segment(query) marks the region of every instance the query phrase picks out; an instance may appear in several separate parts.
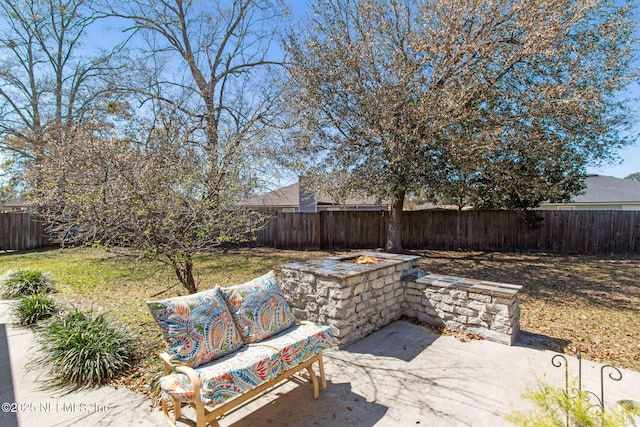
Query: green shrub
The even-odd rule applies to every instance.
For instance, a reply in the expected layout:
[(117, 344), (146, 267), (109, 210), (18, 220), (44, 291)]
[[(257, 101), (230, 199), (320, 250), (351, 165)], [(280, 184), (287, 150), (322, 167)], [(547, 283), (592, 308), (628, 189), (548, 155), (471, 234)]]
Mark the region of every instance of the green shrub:
[(35, 325), (38, 321), (46, 319), (54, 315), (58, 310), (58, 309), (52, 297), (46, 294), (39, 293), (37, 294), (23, 296), (19, 299), (15, 307), (14, 312), (15, 315), (19, 324), (23, 326), (30, 326)]
[(8, 299), (40, 293), (47, 293), (52, 291), (52, 280), (49, 273), (36, 270), (22, 269), (8, 271), (0, 277), (0, 296)]
[(518, 426), (529, 427), (575, 426), (586, 427), (618, 427), (626, 425), (631, 416), (637, 415), (637, 410), (631, 407), (607, 408), (602, 412), (599, 406), (593, 404), (588, 393), (584, 391), (578, 393), (575, 382), (569, 389), (569, 395), (562, 389), (541, 382), (539, 389), (525, 394), (523, 398), (533, 401), (538, 409), (529, 413), (515, 412), (509, 415), (507, 419)]
[(59, 384), (63, 385), (80, 386), (102, 384), (117, 377), (129, 368), (133, 360), (133, 343), (127, 332), (122, 327), (111, 322), (102, 314), (96, 315), (84, 313), (75, 309), (70, 312), (60, 316), (53, 317), (44, 323), (43, 327), (37, 331), (37, 337), (42, 347), (39, 356), (33, 361), (39, 365), (48, 367), (52, 378), (56, 379)]

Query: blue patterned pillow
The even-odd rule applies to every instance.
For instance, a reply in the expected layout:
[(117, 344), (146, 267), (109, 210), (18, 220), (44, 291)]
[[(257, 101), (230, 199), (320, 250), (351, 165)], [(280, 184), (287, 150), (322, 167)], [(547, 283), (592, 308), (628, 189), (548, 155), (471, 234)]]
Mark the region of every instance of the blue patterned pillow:
[(155, 320), (161, 328), (163, 336), (167, 343), (169, 352), (177, 362), (194, 368), (218, 358), (239, 348), (243, 343), (226, 304), (217, 287), (214, 289), (203, 291), (195, 294), (158, 301), (147, 302), (148, 307)]
[(285, 299), (274, 272), (270, 272), (245, 284), (220, 289), (220, 293), (224, 296), (244, 342), (247, 343), (260, 341), (273, 335), (291, 326), (295, 321), (293, 314)]

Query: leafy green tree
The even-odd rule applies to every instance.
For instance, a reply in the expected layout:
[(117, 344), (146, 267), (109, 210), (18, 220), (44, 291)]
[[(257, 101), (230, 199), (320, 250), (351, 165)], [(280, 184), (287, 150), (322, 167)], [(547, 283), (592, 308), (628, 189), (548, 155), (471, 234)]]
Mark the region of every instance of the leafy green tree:
[(625, 102), (616, 97), (633, 76), (630, 67), (634, 45), (631, 5), (609, 0), (573, 0), (516, 2), (508, 0), (323, 0), (315, 2), (309, 26), (291, 32), (286, 41), (289, 77), (287, 98), (291, 133), (286, 142), (294, 159), (290, 164), (321, 186), (337, 187), (341, 193), (360, 191), (392, 202), (386, 250), (401, 250), (402, 206), (406, 195), (423, 191), (430, 194), (450, 193), (484, 207), (529, 208), (546, 199), (560, 199), (580, 188), (588, 162), (608, 157), (627, 141), (621, 132), (628, 126), (629, 113)]
[(637, 181), (640, 181), (640, 172), (636, 172), (636, 173), (629, 174), (629, 175), (624, 178), (626, 179)]

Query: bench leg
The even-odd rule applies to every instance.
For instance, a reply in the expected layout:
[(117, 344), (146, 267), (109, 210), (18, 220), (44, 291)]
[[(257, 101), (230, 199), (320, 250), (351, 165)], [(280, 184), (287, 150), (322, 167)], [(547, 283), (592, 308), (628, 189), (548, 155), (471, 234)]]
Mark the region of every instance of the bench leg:
[(317, 378), (312, 366), (312, 365), (305, 367), (309, 374), (309, 379), (313, 385), (314, 393), (314, 397), (316, 400), (319, 396), (319, 387)]
[(181, 413), (182, 403), (176, 399), (174, 399), (173, 406), (174, 415), (176, 422), (180, 417), (181, 419), (182, 414)]
[[(176, 426), (177, 421), (181, 416), (181, 407), (182, 403), (179, 400), (172, 398), (172, 407), (170, 411), (169, 406), (167, 401), (163, 399), (162, 402), (162, 407), (165, 418), (170, 425)], [(170, 414), (171, 410), (173, 413), (173, 418)]]
[(319, 353), (318, 362), (320, 377), (320, 384), (322, 388), (322, 389), (326, 389), (327, 385), (326, 380), (324, 368), (322, 353)]
[[(207, 423), (206, 418), (207, 413), (204, 406), (201, 402), (196, 402), (193, 406), (195, 410), (196, 414), (196, 427), (206, 427)], [(208, 422), (209, 425), (213, 427), (218, 427), (219, 425), (215, 419)]]

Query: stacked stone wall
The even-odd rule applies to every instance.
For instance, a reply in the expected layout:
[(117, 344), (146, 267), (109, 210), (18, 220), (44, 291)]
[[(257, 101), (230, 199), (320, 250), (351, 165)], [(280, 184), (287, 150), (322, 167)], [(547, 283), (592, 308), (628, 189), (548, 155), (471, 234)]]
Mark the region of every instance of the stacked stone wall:
[(290, 264), (290, 268), (283, 267), (281, 275), (281, 285), (297, 319), (332, 325), (338, 346), (342, 347), (363, 337), (404, 316), (436, 325), (443, 325), (452, 330), (477, 335), (489, 340), (509, 345), (513, 344), (519, 331), (520, 310), (518, 296), (520, 286), (455, 277), (420, 273), (415, 270), (413, 263), (417, 257), (407, 257), (400, 262), (363, 273), (323, 274), (323, 266), (317, 267), (313, 272), (303, 271), (298, 264)]
[(438, 275), (426, 275), (417, 279), (405, 278), (406, 300), (404, 315), (435, 325), (442, 325), (452, 330), (477, 335), (489, 340), (509, 345), (513, 344), (519, 331), (520, 308), (517, 294), (521, 286)]
[(361, 338), (401, 317), (404, 307), (405, 293), (403, 277), (411, 267), (411, 263), (403, 263), (343, 279), (329, 277), (288, 269), (282, 269), (281, 285), (297, 319), (332, 325), (337, 339), (338, 346), (344, 346)]

